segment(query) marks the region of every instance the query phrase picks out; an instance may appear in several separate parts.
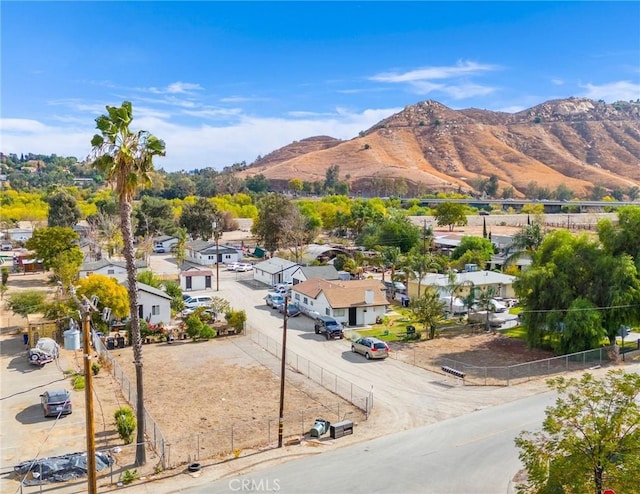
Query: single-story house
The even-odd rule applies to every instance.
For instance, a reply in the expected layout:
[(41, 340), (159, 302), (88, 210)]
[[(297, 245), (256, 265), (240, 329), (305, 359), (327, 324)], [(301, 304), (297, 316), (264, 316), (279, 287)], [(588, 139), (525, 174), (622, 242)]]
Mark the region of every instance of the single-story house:
[(343, 279), (340, 274), (333, 265), (325, 265), (323, 266), (298, 266), (291, 274), (291, 280), (294, 285), (312, 278), (318, 278), (330, 281)]
[(303, 312), (330, 316), (343, 323), (350, 326), (361, 326), (374, 324), (376, 320), (384, 316), (389, 304), (385, 296), (384, 286), (380, 280), (371, 279), (342, 281), (329, 281), (318, 278), (313, 278), (292, 286), (291, 292), (292, 301), (298, 305)]
[(274, 257), (258, 263), (254, 265), (253, 276), (254, 280), (261, 282), (271, 287), (280, 283), (284, 283), (292, 281), (292, 273), (300, 266), (294, 262), (285, 259)]
[(212, 288), (213, 271), (209, 269), (200, 269), (192, 267), (192, 268), (180, 272), (179, 275), (180, 286), (182, 291), (203, 290)]
[[(169, 324), (171, 317), (171, 308), (170, 306), (172, 298), (163, 291), (139, 282), (137, 283), (138, 297), (138, 316), (142, 319), (151, 324), (158, 324), (160, 323)], [(128, 284), (126, 281), (122, 283), (128, 290)]]
[(163, 247), (165, 250), (165, 252), (169, 252), (173, 246), (177, 244), (179, 240), (176, 236), (163, 235), (155, 238), (153, 243), (154, 247)]
[[(107, 258), (103, 258), (97, 261), (83, 263), (79, 272), (79, 278), (85, 278), (93, 274), (101, 274), (115, 278), (121, 282), (125, 281), (127, 278), (126, 261), (115, 261)], [(148, 268), (146, 261), (142, 260), (136, 260), (136, 269), (138, 273), (144, 271)]]
[(10, 228), (5, 230), (7, 238), (12, 241), (17, 242), (25, 242), (33, 236), (33, 230), (29, 228)]
[(228, 246), (222, 245), (216, 246), (216, 242), (201, 240), (196, 240), (187, 243), (185, 247), (186, 253), (185, 259), (191, 262), (199, 265), (210, 266), (217, 264), (225, 264), (242, 261), (242, 253), (236, 249)]
[[(454, 284), (458, 287), (454, 295), (461, 298), (467, 297), (472, 289), (485, 289), (490, 286), (495, 287), (497, 298), (515, 298), (515, 293), (513, 289), (514, 276), (492, 271), (479, 270), (477, 271), (467, 271), (455, 273), (455, 279)], [(451, 282), (448, 274), (430, 273), (422, 278), (421, 283), (421, 295), (426, 287), (434, 287), (443, 299), (451, 295), (450, 290)], [(408, 281), (408, 293), (411, 298), (417, 297), (418, 285), (417, 280), (412, 279)]]

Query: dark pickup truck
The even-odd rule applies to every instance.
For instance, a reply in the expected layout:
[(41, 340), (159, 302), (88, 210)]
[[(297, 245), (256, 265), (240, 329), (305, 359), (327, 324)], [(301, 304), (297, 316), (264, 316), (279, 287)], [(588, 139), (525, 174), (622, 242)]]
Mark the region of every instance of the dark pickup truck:
[(325, 316), (317, 316), (314, 324), (315, 334), (324, 334), (327, 340), (332, 339), (341, 339), (344, 337), (343, 332), (343, 328), (342, 324), (335, 319), (331, 317)]

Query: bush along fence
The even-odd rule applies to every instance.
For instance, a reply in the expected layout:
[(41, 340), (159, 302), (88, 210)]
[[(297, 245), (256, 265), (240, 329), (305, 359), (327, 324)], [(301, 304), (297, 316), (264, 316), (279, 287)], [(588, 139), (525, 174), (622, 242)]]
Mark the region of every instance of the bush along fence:
[(485, 367), (476, 366), (446, 358), (440, 358), (434, 365), (439, 368), (444, 367), (455, 369), (464, 375), (464, 384), (477, 385), (502, 386), (513, 385), (544, 377), (562, 373), (599, 367), (615, 360), (615, 346), (609, 346), (545, 359), (507, 366)]
[[(291, 368), (351, 403), (364, 412), (366, 420), (373, 409), (373, 393), (372, 389), (367, 390), (341, 377), (287, 348), (286, 357), (286, 362)], [(247, 325), (246, 331), (252, 340), (280, 360), (282, 353), (282, 343)]]

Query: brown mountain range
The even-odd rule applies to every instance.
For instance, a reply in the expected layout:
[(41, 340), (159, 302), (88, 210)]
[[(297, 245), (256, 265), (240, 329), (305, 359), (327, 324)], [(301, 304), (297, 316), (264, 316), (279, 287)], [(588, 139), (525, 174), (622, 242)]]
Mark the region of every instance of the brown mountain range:
[(514, 196), (523, 196), (532, 182), (554, 191), (561, 183), (574, 192), (576, 197), (587, 197), (596, 185), (610, 191), (618, 189), (625, 192), (640, 185), (640, 102), (608, 104), (580, 98), (549, 101), (518, 113), (506, 113), (475, 109), (453, 110), (435, 101), (424, 101), (410, 106), (380, 122), (351, 140), (341, 140), (326, 136), (311, 137), (288, 145), (259, 159), (241, 173), (245, 176), (262, 174), (277, 187), (286, 188), (286, 182), (295, 177), (308, 182), (324, 181), (328, 167), (339, 165), (339, 179), (349, 181), (351, 191), (381, 195), (384, 189), (417, 193), (450, 190), (472, 191), (475, 184), (494, 175), (498, 178), (499, 192), (512, 186)]

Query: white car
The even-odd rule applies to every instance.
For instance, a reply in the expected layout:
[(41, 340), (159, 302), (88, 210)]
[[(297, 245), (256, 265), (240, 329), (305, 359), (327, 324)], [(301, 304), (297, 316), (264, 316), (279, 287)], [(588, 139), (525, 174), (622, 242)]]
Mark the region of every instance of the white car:
[(226, 264), (226, 270), (232, 271), (236, 271), (238, 266), (238, 265), (242, 264), (238, 262), (232, 262), (228, 264)]
[(235, 271), (240, 272), (245, 272), (253, 270), (253, 265), (249, 263), (238, 263), (235, 269)]

